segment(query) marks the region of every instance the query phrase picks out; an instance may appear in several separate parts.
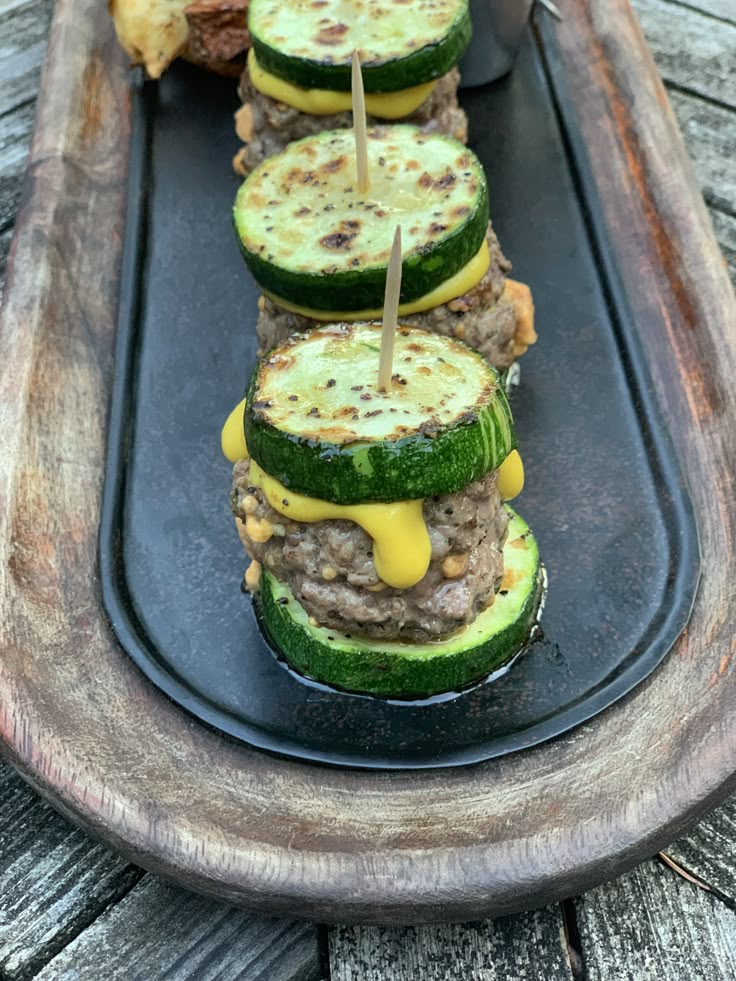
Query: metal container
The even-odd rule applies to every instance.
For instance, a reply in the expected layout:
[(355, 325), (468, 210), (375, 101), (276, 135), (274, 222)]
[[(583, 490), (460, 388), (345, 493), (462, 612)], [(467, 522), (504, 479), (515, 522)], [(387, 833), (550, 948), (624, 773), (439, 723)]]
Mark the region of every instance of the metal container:
[(511, 69), (535, 0), (470, 0), (470, 9), (473, 28), (473, 36), (469, 47), (460, 63), (461, 87), (467, 88), (484, 84), (500, 77)]

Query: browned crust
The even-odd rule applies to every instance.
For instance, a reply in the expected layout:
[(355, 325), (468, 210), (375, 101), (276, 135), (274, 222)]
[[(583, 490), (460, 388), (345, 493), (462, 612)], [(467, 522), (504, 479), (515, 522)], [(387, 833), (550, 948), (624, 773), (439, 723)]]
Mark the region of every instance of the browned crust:
[(248, 0), (196, 0), (184, 10), (189, 30), (186, 48), (183, 57), (216, 73), (238, 78), (242, 72), (245, 61), (245, 53), (250, 46), (250, 37), (247, 27)]

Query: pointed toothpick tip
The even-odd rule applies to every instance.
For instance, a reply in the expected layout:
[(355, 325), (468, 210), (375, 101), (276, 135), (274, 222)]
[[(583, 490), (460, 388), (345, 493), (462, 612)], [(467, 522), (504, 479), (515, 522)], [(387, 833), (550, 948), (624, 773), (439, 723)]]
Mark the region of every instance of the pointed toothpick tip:
[(399, 223), (395, 231), (387, 272), (384, 305), (378, 376), (378, 390), (384, 392), (390, 390), (391, 384), (395, 335), (398, 325), (398, 312), (401, 286), (402, 256), (401, 227)]
[(370, 178), (368, 170), (367, 145), (367, 126), (365, 100), (363, 81), (359, 57), (357, 50), (352, 51), (352, 100), (353, 122), (356, 152), (357, 174), (357, 185), (360, 193), (366, 193), (370, 186)]

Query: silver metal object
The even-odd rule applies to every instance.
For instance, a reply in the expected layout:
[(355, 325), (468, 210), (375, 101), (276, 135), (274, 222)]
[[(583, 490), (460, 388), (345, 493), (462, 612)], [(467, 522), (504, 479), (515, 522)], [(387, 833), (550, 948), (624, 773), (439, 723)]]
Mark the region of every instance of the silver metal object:
[(470, 0), (470, 9), (473, 28), (473, 36), (469, 47), (460, 63), (461, 87), (471, 87), (484, 84), (500, 77), (511, 69), (535, 0)]

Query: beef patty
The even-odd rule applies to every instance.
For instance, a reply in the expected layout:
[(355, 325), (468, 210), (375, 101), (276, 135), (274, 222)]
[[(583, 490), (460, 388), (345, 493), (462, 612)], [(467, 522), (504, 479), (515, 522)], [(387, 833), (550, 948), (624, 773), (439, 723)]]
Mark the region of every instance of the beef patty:
[[(512, 266), (502, 253), (496, 236), (489, 221), (486, 237), (491, 259), (488, 270), (478, 284), (466, 294), (425, 312), (400, 317), (401, 323), (448, 336), (457, 337), (480, 352), (498, 370), (505, 370), (512, 364), (519, 352), (519, 338), (521, 319), (518, 315), (517, 305), (506, 290), (506, 274)], [(263, 354), (280, 343), (293, 333), (302, 332), (316, 326), (316, 321), (283, 309), (267, 297), (262, 296), (256, 330), (259, 344), (259, 354)]]
[[(348, 111), (330, 115), (310, 115), (263, 94), (253, 87), (247, 68), (241, 78), (239, 93), (245, 108), (238, 113), (238, 135), (248, 144), (238, 156), (238, 168), (243, 172), (249, 172), (268, 157), (283, 150), (288, 143), (326, 130), (352, 127), (352, 113)], [(457, 102), (457, 88), (460, 77), (458, 69), (454, 67), (450, 72), (440, 78), (429, 96), (415, 112), (400, 120), (391, 121), (416, 125), (428, 132), (443, 133), (467, 143), (467, 117)], [(367, 120), (369, 126), (382, 122), (368, 115)]]
[(243, 459), (234, 465), (231, 504), (246, 551), (281, 581), (287, 583), (312, 618), (321, 625), (352, 635), (423, 642), (447, 635), (473, 621), (480, 611), (492, 603), (503, 576), (502, 548), (506, 537), (508, 520), (496, 487), (496, 472), (491, 472), (458, 493), (425, 499), (423, 512), (431, 543), (431, 561), (427, 572), (421, 581), (409, 589), (395, 589), (380, 582), (372, 560), (373, 541), (356, 523), (340, 519), (311, 523), (293, 522), (270, 507), (262, 491), (249, 483), (250, 460)]

